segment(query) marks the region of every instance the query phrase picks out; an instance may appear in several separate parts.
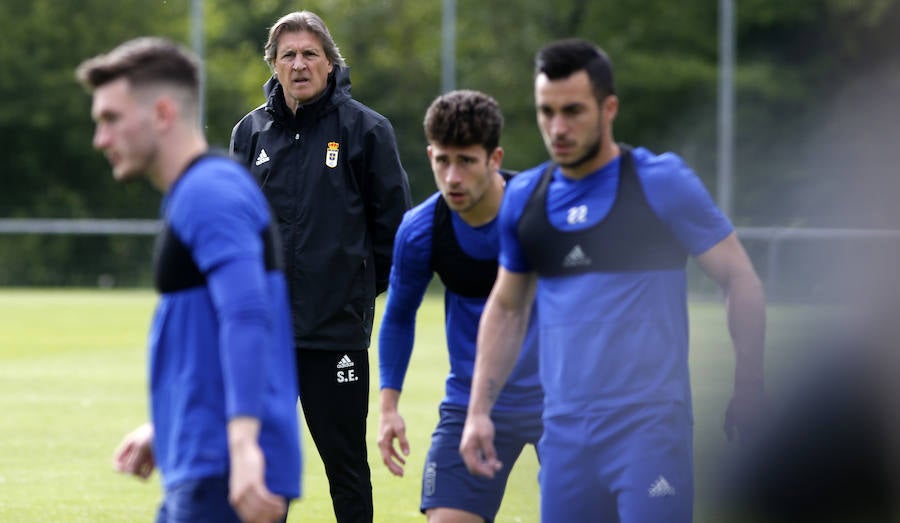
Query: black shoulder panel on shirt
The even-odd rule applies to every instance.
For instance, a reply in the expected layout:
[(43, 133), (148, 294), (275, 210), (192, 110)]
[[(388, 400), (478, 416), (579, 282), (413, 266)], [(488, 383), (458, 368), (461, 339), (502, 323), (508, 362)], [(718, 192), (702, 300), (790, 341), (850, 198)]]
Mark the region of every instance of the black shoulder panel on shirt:
[[(168, 293), (206, 285), (206, 276), (195, 263), (190, 250), (167, 224), (157, 237), (154, 251), (154, 281), (156, 290), (161, 293)], [(283, 270), (282, 255), (276, 228), (271, 224), (261, 233), (264, 249), (264, 259), (266, 271)]]
[[(206, 276), (197, 265), (190, 250), (172, 229), (170, 223), (165, 223), (164, 227), (157, 236), (154, 248), (154, 285), (159, 293), (168, 293), (206, 285)], [(263, 243), (263, 254), (265, 267), (267, 271), (284, 269), (283, 257), (277, 227), (272, 221), (261, 233), (261, 239)], [(220, 150), (212, 150), (193, 160), (186, 170), (202, 158), (213, 156), (229, 158), (228, 154)]]
[(561, 231), (551, 224), (547, 215), (547, 196), (555, 165), (551, 164), (542, 175), (541, 179), (528, 201), (517, 225), (517, 233), (528, 261), (537, 273), (543, 276), (573, 275), (594, 272), (644, 271), (683, 268), (687, 260), (687, 251), (678, 241), (670, 229), (656, 214), (647, 200), (637, 173), (630, 145), (620, 144), (622, 151), (615, 200), (608, 214), (599, 223), (581, 230)]
[(436, 200), (432, 229), (432, 239), (431, 260), (432, 270), (436, 272), (447, 289), (459, 295), (467, 297), (481, 297), (486, 298), (489, 294), (496, 278), (498, 265), (496, 260), (483, 260), (474, 258), (465, 253), (459, 244), (452, 225), (451, 211), (441, 195)]

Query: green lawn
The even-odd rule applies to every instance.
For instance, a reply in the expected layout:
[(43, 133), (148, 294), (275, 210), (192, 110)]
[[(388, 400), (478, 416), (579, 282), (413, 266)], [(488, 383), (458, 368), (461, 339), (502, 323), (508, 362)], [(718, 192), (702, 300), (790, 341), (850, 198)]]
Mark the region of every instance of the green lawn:
[[(151, 291), (35, 290), (0, 290), (0, 439), (0, 521), (88, 523), (150, 521), (161, 494), (157, 475), (145, 483), (112, 473), (111, 453), (123, 434), (146, 419), (144, 339), (155, 299)], [(377, 522), (424, 522), (417, 509), (423, 460), (435, 422), (448, 364), (443, 340), (442, 299), (429, 295), (419, 315), (417, 343), (400, 406), (406, 420), (412, 451), (404, 479), (391, 476), (381, 462), (376, 444), (378, 413), (377, 349), (372, 349), (372, 389), (369, 420), (370, 460), (372, 471)], [(695, 406), (695, 440), (698, 522), (712, 521), (709, 495), (716, 482), (715, 468), (730, 451), (720, 427), (730, 390), (732, 358), (721, 304), (696, 302), (692, 306), (692, 344), (691, 361)], [(814, 311), (804, 308), (775, 306), (769, 308), (768, 367), (775, 387), (790, 380), (793, 359), (789, 349), (799, 337), (809, 333)], [(536, 522), (538, 509), (537, 462), (529, 448), (514, 469), (498, 522)], [(291, 522), (321, 522), (334, 521), (321, 463), (308, 436), (304, 432), (304, 499), (292, 506)]]

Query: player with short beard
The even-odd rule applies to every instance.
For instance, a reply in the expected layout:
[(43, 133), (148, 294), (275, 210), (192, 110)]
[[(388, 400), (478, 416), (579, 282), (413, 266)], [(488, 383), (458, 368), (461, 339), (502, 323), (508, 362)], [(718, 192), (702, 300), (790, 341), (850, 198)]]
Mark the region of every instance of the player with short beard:
[(688, 321), (686, 261), (690, 255), (724, 291), (728, 324), (736, 356), (734, 393), (726, 415), (726, 431), (744, 438), (754, 431), (762, 408), (765, 307), (762, 286), (728, 219), (717, 208), (695, 173), (675, 154), (656, 155), (644, 148), (632, 148), (614, 141), (611, 129), (619, 108), (608, 55), (588, 41), (572, 39), (551, 43), (537, 53), (534, 83), (538, 125), (552, 161), (516, 176), (509, 184), (499, 218), (501, 250), (499, 275), (481, 321), (471, 402), (460, 449), (471, 472), (491, 477), (498, 468), (490, 410), (519, 352), (533, 300), (541, 310), (539, 321), (541, 382), (545, 393), (540, 483), (542, 521), (653, 522), (691, 523), (693, 488), (692, 414), (688, 357)]

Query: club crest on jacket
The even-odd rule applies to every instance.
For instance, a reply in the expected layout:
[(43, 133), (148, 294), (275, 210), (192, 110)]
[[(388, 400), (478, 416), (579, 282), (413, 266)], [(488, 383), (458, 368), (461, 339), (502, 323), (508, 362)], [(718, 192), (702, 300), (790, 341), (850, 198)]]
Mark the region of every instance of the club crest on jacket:
[(328, 143), (327, 147), (325, 163), (327, 167), (331, 168), (335, 168), (338, 164), (339, 143), (332, 141)]

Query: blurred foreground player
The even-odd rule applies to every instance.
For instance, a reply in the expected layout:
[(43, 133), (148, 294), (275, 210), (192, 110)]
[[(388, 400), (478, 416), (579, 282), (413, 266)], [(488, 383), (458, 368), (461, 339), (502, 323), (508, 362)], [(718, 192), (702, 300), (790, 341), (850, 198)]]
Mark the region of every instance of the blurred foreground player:
[(277, 239), (264, 197), (245, 168), (223, 156), (211, 154), (199, 124), (198, 62), (192, 54), (167, 40), (141, 37), (80, 64), (75, 75), (93, 95), (91, 114), (96, 124), (93, 146), (106, 154), (118, 182), (144, 178), (163, 193), (162, 218), (164, 227), (157, 240), (154, 281), (160, 297), (149, 335), (149, 370), (151, 421), (127, 435), (115, 452), (114, 465), (118, 471), (146, 478), (159, 465), (165, 493), (156, 522), (284, 522), (289, 501), (300, 496), (300, 454), (296, 400), (296, 375), (285, 279), (279, 265)]
[(896, 275), (900, 262), (900, 250), (889, 255), (876, 254), (860, 264), (851, 263), (844, 267), (848, 291), (842, 298), (842, 307), (829, 307), (810, 338), (798, 346), (784, 347), (793, 353), (791, 366), (801, 370), (772, 404), (778, 407), (757, 440), (728, 471), (720, 500), (724, 520), (758, 523), (879, 523), (900, 521), (900, 345), (900, 286)]

